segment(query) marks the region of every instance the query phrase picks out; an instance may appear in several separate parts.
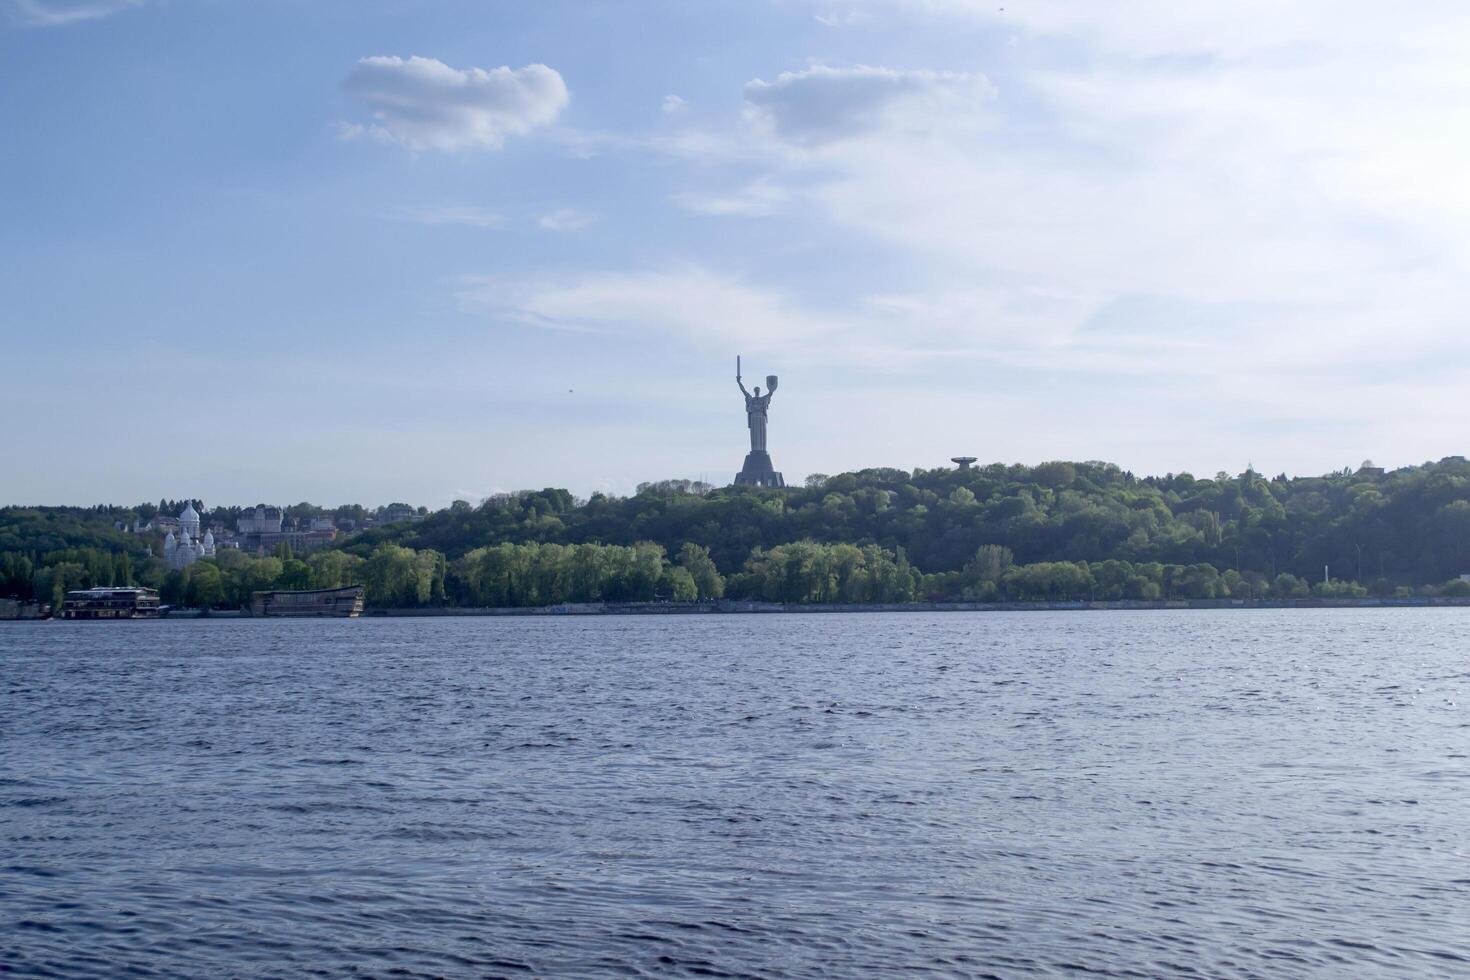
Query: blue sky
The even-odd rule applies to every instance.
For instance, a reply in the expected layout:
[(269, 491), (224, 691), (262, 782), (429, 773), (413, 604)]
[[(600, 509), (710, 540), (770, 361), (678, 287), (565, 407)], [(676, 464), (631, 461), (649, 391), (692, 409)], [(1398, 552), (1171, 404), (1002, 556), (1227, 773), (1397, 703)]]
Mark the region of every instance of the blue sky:
[(1461, 452), (1466, 381), (1468, 71), (1458, 50), (1470, 9), (1429, 1), (1408, 13), (1362, 2), (1035, 2), (959, 0), (766, 0), (622, 3), (203, 0), (0, 0), (0, 335), (7, 442), (0, 501), (78, 503), (198, 496), (209, 502), (446, 502), (545, 484), (626, 493), (642, 480), (681, 476), (728, 482), (747, 448), (732, 360), (742, 353), (750, 379), (779, 373), (769, 446), (788, 479), (873, 465), (934, 466), (961, 452), (988, 460), (1107, 459), (1138, 472), (1321, 472), (1365, 459), (1394, 466)]

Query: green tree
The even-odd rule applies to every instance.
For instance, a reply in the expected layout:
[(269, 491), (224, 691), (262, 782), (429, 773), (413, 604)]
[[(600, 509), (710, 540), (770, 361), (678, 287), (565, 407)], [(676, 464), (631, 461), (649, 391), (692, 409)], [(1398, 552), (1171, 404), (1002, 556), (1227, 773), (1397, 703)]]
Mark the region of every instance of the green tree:
[(363, 583), (366, 587), (368, 603), (380, 607), (414, 607), (428, 604), (435, 591), (436, 579), (442, 556), (432, 551), (418, 552), (398, 545), (384, 544), (375, 549), (362, 567)]
[(284, 590), (303, 591), (312, 588), (312, 570), (306, 562), (293, 558), (287, 558), (282, 563), (282, 570), (276, 581), (276, 587)]
[(310, 572), (311, 589), (333, 589), (358, 584), (363, 559), (343, 551), (332, 550), (313, 553), (307, 560)]
[(67, 592), (87, 587), (85, 567), (79, 563), (63, 561), (45, 566), (33, 573), (33, 595), (39, 599), (50, 602), (55, 610), (61, 610)]
[(725, 582), (710, 554), (708, 548), (687, 541), (679, 550), (677, 564), (687, 571), (695, 585), (697, 598), (703, 600), (717, 600), (723, 597), (725, 589)]
[(224, 588), (223, 577), (218, 567), (206, 561), (191, 566), (185, 593), (185, 598), (188, 605), (195, 608), (210, 609), (222, 604), (224, 596)]
[(277, 589), (284, 569), (284, 562), (276, 557), (266, 557), (252, 560), (242, 568), (245, 599), (249, 599), (249, 593), (256, 591), (267, 591)]
[(183, 607), (188, 605), (189, 586), (192, 576), (192, 565), (179, 569), (173, 569), (166, 574), (160, 593), (161, 602), (166, 605)]
[(971, 561), (966, 564), (962, 570), (966, 591), (973, 597), (989, 598), (995, 595), (1002, 580), (1013, 564), (1013, 555), (1010, 549), (1004, 546), (992, 544), (979, 546)]
[(1285, 599), (1290, 599), (1306, 597), (1310, 594), (1310, 587), (1304, 582), (1295, 576), (1288, 573), (1281, 573), (1276, 577), (1271, 586), (1270, 594), (1272, 598)]
[(658, 590), (669, 595), (674, 601), (685, 602), (695, 601), (698, 597), (698, 589), (692, 576), (688, 570), (681, 566), (669, 566), (664, 572)]
[(1319, 582), (1314, 584), (1311, 590), (1312, 595), (1325, 598), (1359, 598), (1367, 594), (1367, 589), (1358, 583), (1333, 579), (1326, 582)]

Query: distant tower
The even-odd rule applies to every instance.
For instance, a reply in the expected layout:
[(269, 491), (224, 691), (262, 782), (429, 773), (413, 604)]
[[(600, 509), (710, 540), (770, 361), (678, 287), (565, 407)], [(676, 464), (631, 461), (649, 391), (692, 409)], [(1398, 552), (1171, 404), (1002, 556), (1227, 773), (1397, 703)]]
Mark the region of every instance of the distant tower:
[(967, 456), (951, 457), (951, 461), (955, 463), (960, 470), (967, 470), (971, 468), (973, 464), (977, 461), (977, 457)]

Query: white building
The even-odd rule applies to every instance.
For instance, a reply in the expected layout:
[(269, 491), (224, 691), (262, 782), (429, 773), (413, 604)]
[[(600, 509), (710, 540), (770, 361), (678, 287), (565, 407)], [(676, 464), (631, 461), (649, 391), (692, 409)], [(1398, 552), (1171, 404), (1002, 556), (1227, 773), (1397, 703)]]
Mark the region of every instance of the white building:
[(182, 532), (192, 538), (199, 538), (201, 518), (197, 511), (193, 508), (192, 503), (186, 503), (186, 508), (180, 514), (178, 520)]
[(202, 558), (212, 557), (217, 553), (212, 531), (206, 532), (202, 541), (196, 539), (200, 526), (200, 516), (190, 503), (178, 517), (179, 534), (177, 538), (172, 530), (166, 535), (164, 543), (164, 557), (170, 569), (177, 570), (188, 567)]

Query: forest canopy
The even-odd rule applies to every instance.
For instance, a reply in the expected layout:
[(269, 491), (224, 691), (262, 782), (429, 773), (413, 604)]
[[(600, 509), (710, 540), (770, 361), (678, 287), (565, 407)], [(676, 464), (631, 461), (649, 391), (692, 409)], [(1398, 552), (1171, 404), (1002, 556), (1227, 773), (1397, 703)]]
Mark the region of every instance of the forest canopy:
[[(534, 605), (558, 602), (736, 598), (794, 602), (902, 602), (918, 599), (1221, 598), (1470, 593), (1458, 576), (1470, 571), (1470, 462), (1452, 458), (1389, 472), (1368, 465), (1315, 477), (1266, 477), (1258, 473), (1140, 477), (1105, 462), (1065, 462), (909, 471), (885, 468), (810, 477), (800, 489), (715, 488), (685, 479), (646, 483), (628, 498), (596, 494), (586, 501), (556, 488), (497, 495), (475, 506), (462, 500), (419, 519), (345, 535), (331, 549), (309, 555), (222, 553), (181, 573), (162, 568), (157, 542), (115, 528), (150, 508), (0, 508), (0, 594), (54, 598), (66, 589), (95, 584), (150, 584), (181, 604), (231, 606), (246, 602), (251, 589), (364, 584), (374, 605)], [(357, 506), (330, 511), (302, 503), (290, 509), (304, 515), (370, 512)], [(213, 511), (233, 518), (239, 507)]]

